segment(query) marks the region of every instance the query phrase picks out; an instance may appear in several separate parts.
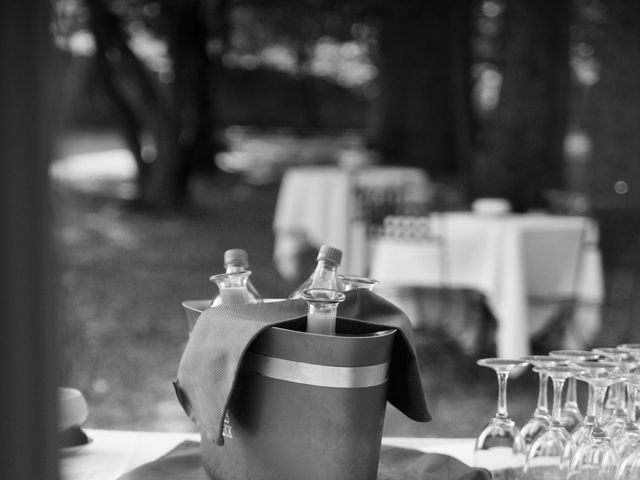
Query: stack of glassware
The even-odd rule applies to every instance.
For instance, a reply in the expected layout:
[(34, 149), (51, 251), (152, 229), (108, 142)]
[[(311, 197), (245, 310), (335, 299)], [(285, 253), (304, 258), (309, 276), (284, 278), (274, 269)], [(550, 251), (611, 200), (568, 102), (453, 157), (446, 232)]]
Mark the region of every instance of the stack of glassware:
[[(498, 478), (533, 480), (640, 480), (640, 429), (636, 419), (640, 388), (640, 344), (622, 344), (612, 348), (596, 348), (590, 351), (574, 350), (555, 350), (546, 355), (535, 355), (517, 359), (488, 358), (479, 360), (478, 365), (493, 368), (498, 374), (498, 412), (476, 439), (475, 452), (475, 464), (499, 473)], [(536, 408), (525, 424), (520, 429), (509, 417), (507, 410), (507, 381), (510, 371), (530, 364), (539, 377), (539, 390)], [(588, 387), (588, 402), (585, 414), (581, 412), (577, 402), (576, 385), (578, 381), (586, 383)], [(553, 385), (553, 400), (551, 414), (547, 405), (547, 383), (550, 378)], [(563, 390), (567, 384), (565, 399), (563, 403)]]

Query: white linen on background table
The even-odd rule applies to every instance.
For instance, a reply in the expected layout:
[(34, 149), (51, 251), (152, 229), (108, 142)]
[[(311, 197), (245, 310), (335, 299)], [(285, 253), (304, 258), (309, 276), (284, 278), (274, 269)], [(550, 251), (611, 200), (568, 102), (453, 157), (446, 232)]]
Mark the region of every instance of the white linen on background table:
[[(199, 435), (190, 433), (142, 432), (132, 431), (86, 429), (86, 434), (94, 440), (88, 445), (78, 448), (74, 452), (60, 456), (60, 480), (113, 480), (139, 466), (152, 461), (167, 453), (179, 444), (186, 440), (199, 441)], [(405, 437), (383, 437), (383, 444), (415, 449), (420, 451), (446, 454), (456, 458), (470, 465), (473, 460), (473, 450), (474, 440), (468, 438), (458, 439)]]
[[(583, 217), (568, 217), (537, 214), (490, 216), (461, 212), (435, 214), (433, 226), (442, 238), (442, 247), (418, 239), (382, 238), (374, 246), (370, 275), (386, 286), (445, 286), (476, 289), (485, 295), (498, 323), (496, 343), (498, 355), (502, 357), (520, 357), (529, 353), (530, 334), (537, 329), (527, 300), (531, 296), (568, 295), (577, 288), (580, 299), (595, 303), (601, 302), (603, 294), (602, 266), (597, 244), (597, 229), (591, 220)], [(599, 319), (597, 315), (577, 317), (578, 327), (585, 339), (593, 338), (599, 328)], [(574, 284), (578, 254), (583, 256), (577, 284)], [(444, 261), (438, 260), (438, 255), (445, 255)]]
[(354, 196), (356, 188), (401, 188), (404, 201), (425, 204), (433, 193), (427, 174), (419, 168), (383, 166), (349, 170), (337, 167), (318, 166), (314, 167), (300, 167), (289, 169), (282, 178), (274, 215), (273, 229), (275, 234), (274, 263), (277, 270), (285, 278), (290, 279), (298, 274), (296, 260), (297, 254), (306, 246), (317, 248), (325, 244), (341, 249), (343, 253), (341, 272), (364, 275), (368, 269), (369, 253), (364, 226), (355, 221), (355, 203)]

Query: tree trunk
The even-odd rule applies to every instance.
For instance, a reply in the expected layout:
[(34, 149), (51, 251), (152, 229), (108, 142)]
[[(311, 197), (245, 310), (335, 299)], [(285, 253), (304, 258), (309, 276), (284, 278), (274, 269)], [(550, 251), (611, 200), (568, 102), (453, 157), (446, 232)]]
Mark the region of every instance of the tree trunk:
[(423, 167), (434, 178), (445, 177), (459, 172), (468, 161), (471, 124), (469, 120), (469, 43), (470, 27), (469, 23), (470, 1), (458, 0), (451, 2), (426, 2), (422, 0), (408, 0), (401, 3), (385, 4), (381, 14), (380, 49), (380, 96), (377, 103), (377, 116), (373, 127), (374, 143), (378, 143), (386, 162)]
[(638, 93), (640, 82), (640, 3), (635, 0), (618, 0), (607, 3), (602, 23), (592, 26), (596, 59), (601, 63), (600, 81), (591, 87), (583, 121), (586, 132), (592, 137), (593, 146), (588, 165), (588, 193), (594, 214), (599, 223), (602, 260), (605, 273), (605, 301), (602, 315), (604, 325), (599, 340), (613, 343), (640, 341), (640, 324), (637, 320), (640, 310), (640, 217), (640, 164), (638, 160), (640, 149), (640, 136), (637, 129), (640, 124), (640, 97)]
[(474, 197), (473, 167), (476, 144), (477, 123), (472, 109), (471, 98), (472, 85), (471, 78), (471, 72), (472, 58), (471, 54), (472, 0), (452, 0), (450, 14), (451, 60), (451, 93), (453, 117), (452, 127), (454, 134), (453, 142), (454, 154), (457, 161), (457, 172), (461, 179), (460, 183), (468, 200)]
[(623, 208), (640, 205), (640, 163), (638, 157), (640, 150), (640, 136), (637, 129), (640, 124), (640, 96), (638, 92), (640, 80), (640, 3), (634, 0), (618, 0), (606, 3), (607, 7), (602, 25), (596, 27), (598, 31), (594, 45), (596, 58), (601, 62), (600, 81), (591, 90), (583, 121), (586, 131), (594, 139), (589, 168), (589, 191), (595, 202), (606, 206)]
[[(174, 80), (166, 84), (153, 81), (150, 73), (127, 45), (127, 34), (120, 24), (120, 18), (108, 8), (104, 0), (86, 0), (91, 14), (90, 25), (97, 44), (96, 62), (105, 90), (121, 119), (120, 128), (138, 166), (137, 184), (138, 188), (137, 201), (144, 206), (159, 208), (177, 207), (188, 201), (190, 176), (197, 169), (207, 169), (215, 172), (214, 156), (218, 147), (214, 140), (214, 121), (211, 95), (213, 79), (212, 64), (206, 47), (210, 39), (206, 24), (208, 12), (203, 11), (204, 3), (196, 0), (163, 3), (163, 15), (167, 16), (169, 53), (173, 64)], [(144, 157), (141, 134), (150, 133), (154, 141), (155, 157)], [(219, 1), (215, 13), (221, 30), (225, 30), (226, 1)]]
[(125, 143), (133, 156), (137, 169), (137, 181), (138, 185), (144, 184), (148, 176), (149, 164), (144, 161), (142, 151), (141, 135), (143, 126), (142, 122), (141, 109), (132, 99), (131, 95), (124, 86), (119, 74), (117, 64), (121, 67), (125, 64), (136, 66), (132, 69), (137, 80), (134, 84), (140, 84), (140, 90), (145, 94), (140, 96), (139, 101), (148, 109), (157, 103), (156, 91), (143, 68), (129, 48), (118, 17), (111, 12), (103, 0), (85, 0), (89, 11), (89, 26), (96, 42), (96, 52), (93, 58), (93, 69), (97, 84), (101, 85), (112, 104), (116, 115), (120, 122), (119, 127)]
[(167, 98), (154, 124), (157, 154), (148, 183), (144, 187), (144, 203), (157, 206), (180, 206), (188, 201), (188, 183), (194, 171), (205, 168), (212, 169), (215, 152), (213, 137), (214, 131), (211, 93), (212, 85), (212, 65), (207, 52), (208, 33), (205, 24), (205, 15), (201, 8), (202, 3), (196, 0), (167, 4), (166, 16), (171, 19), (168, 46), (169, 56), (173, 61), (174, 81), (167, 85), (166, 94)]
[(569, 80), (569, 31), (571, 16), (571, 0), (518, 0), (507, 3), (505, 27), (505, 60), (501, 95), (494, 122), (486, 134), (486, 149), (477, 162), (475, 175), (478, 196), (497, 196), (509, 198), (517, 212), (544, 205), (544, 194), (547, 189), (563, 187), (563, 142), (567, 127)]

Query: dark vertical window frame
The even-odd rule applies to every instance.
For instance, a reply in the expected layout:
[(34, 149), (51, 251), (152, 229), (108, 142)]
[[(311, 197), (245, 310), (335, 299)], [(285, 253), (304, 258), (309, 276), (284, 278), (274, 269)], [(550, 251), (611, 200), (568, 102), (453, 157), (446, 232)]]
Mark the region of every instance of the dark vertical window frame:
[(0, 394), (0, 479), (58, 479), (56, 436), (56, 411), (57, 339), (55, 297), (55, 256), (52, 238), (52, 201), (48, 173), (51, 157), (55, 107), (54, 101), (60, 94), (56, 57), (49, 32), (51, 7), (47, 0), (0, 1), (0, 279), (0, 374), (3, 384)]

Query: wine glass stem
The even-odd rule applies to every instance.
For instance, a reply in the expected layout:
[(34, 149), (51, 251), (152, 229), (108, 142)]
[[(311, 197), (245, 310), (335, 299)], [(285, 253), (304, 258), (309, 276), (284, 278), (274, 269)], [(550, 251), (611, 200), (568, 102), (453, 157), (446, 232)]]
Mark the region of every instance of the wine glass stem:
[(508, 372), (497, 372), (498, 378), (498, 387), (499, 385), (498, 399), (497, 416), (501, 418), (508, 418), (507, 405), (507, 388)]
[(636, 423), (636, 401), (638, 394), (638, 387), (629, 383), (627, 387), (628, 393), (627, 403), (628, 423)]
[(570, 377), (567, 382), (567, 391), (565, 401), (565, 405), (573, 407), (577, 406), (577, 381), (575, 377)]
[(554, 422), (558, 423), (562, 423), (562, 404), (561, 406), (562, 399), (562, 395), (565, 379), (563, 378), (561, 379), (553, 379), (553, 390), (554, 396), (552, 418)]
[(605, 399), (607, 390), (608, 387), (604, 386), (594, 386), (595, 394), (595, 398), (596, 420), (596, 427), (602, 427), (602, 420), (604, 408)]
[(620, 383), (614, 383), (608, 390), (608, 394), (605, 405), (612, 411), (615, 412), (616, 409), (620, 408), (621, 402), (621, 396)]
[(616, 399), (616, 408), (625, 410), (626, 406), (626, 387), (625, 382), (621, 381), (617, 383), (611, 388), (615, 389), (616, 393), (615, 397)]
[(588, 384), (588, 389), (587, 412), (587, 416), (591, 418), (595, 421), (597, 413), (596, 410), (595, 393), (595, 389), (592, 384)]
[(543, 414), (548, 414), (548, 403), (547, 396), (548, 374), (540, 370), (539, 375), (539, 388), (537, 406), (536, 413)]

